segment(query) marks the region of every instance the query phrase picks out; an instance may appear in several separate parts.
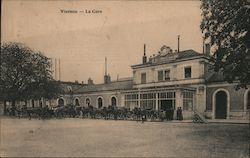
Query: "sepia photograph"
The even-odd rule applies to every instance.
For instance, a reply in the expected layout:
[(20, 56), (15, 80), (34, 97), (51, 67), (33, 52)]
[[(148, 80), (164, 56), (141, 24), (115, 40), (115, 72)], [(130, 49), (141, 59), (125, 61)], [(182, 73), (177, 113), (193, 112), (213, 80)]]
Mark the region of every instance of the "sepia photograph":
[(142, 0), (1, 0), (1, 41), (0, 64), (0, 157), (153, 157), (176, 158), (250, 158), (250, 0)]

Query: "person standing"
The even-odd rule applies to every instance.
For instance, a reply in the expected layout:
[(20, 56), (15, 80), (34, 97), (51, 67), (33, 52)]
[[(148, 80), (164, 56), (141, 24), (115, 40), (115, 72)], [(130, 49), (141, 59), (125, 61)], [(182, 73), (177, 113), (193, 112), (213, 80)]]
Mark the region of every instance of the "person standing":
[(180, 110), (179, 114), (180, 112), (180, 120), (183, 120), (182, 108), (180, 107), (179, 106)]
[(177, 120), (183, 120), (182, 109), (181, 107), (178, 107), (177, 112)]
[(141, 112), (142, 122), (143, 124), (145, 120), (146, 122), (146, 117), (147, 113), (146, 109), (143, 109)]

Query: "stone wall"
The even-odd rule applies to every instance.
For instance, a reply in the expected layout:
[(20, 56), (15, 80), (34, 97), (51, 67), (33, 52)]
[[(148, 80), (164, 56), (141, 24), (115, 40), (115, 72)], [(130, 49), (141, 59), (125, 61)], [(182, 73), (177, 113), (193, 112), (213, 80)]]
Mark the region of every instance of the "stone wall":
[(218, 84), (208, 85), (206, 89), (206, 109), (205, 116), (208, 118), (213, 118), (213, 116), (215, 109), (213, 109), (213, 108), (215, 101), (215, 92), (217, 92), (221, 90), (223, 90), (229, 93), (229, 97), (228, 95), (230, 101), (229, 104), (229, 111), (228, 118), (231, 119), (247, 119), (247, 118), (249, 115), (249, 110), (246, 109), (246, 100), (245, 95), (248, 90), (244, 89), (236, 90), (235, 89), (233, 84), (221, 83), (222, 84)]

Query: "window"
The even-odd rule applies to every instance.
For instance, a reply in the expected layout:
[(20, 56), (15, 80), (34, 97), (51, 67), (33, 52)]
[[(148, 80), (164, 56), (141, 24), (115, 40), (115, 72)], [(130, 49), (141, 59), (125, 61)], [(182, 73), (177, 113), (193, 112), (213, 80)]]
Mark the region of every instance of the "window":
[(98, 108), (102, 108), (103, 104), (103, 102), (102, 98), (98, 98)]
[(32, 100), (32, 108), (36, 107), (35, 106), (35, 103), (33, 99)]
[(61, 98), (59, 98), (58, 103), (59, 106), (64, 106), (64, 100)]
[(116, 99), (117, 98), (113, 97), (111, 99), (111, 104), (112, 106), (116, 106)]
[(75, 100), (75, 105), (77, 106), (81, 105), (79, 103), (79, 99), (77, 97)]
[(155, 109), (156, 104), (156, 100), (155, 97), (156, 99), (156, 94), (154, 93), (145, 93), (145, 92), (142, 94), (140, 94), (140, 106), (144, 109)]
[(159, 71), (158, 72), (158, 81), (169, 81), (170, 79), (170, 70), (164, 70), (166, 71), (161, 70)]
[(165, 79), (166, 81), (170, 80), (170, 70), (165, 70)]
[(71, 92), (72, 92), (72, 87), (71, 86), (67, 86), (68, 91)]
[(191, 67), (185, 67), (185, 78), (191, 78), (191, 72), (192, 74), (191, 70)]
[(163, 71), (161, 70), (162, 71), (158, 71), (158, 81), (163, 81)]
[(146, 73), (142, 73), (141, 76), (141, 83), (144, 84), (146, 83)]
[(132, 109), (135, 107), (138, 107), (138, 94), (133, 93), (129, 93), (125, 95), (125, 107)]
[(193, 107), (193, 92), (184, 91), (183, 94), (183, 110), (188, 111), (192, 111)]
[(88, 97), (86, 100), (86, 105), (89, 106), (90, 104), (90, 99)]

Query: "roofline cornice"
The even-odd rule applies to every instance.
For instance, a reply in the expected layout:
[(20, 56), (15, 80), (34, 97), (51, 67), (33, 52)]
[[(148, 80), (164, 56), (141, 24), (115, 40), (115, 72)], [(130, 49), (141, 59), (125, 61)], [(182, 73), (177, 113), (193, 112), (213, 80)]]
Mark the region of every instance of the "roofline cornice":
[(143, 64), (131, 65), (131, 68), (134, 69), (147, 67), (160, 65), (169, 64), (179, 63), (180, 62), (193, 60), (200, 59), (204, 59), (209, 60), (209, 57), (202, 54), (201, 55), (193, 57), (191, 57), (183, 59), (179, 59), (168, 62), (156, 63), (149, 63)]

